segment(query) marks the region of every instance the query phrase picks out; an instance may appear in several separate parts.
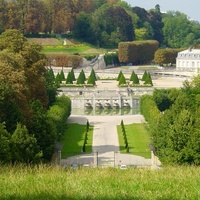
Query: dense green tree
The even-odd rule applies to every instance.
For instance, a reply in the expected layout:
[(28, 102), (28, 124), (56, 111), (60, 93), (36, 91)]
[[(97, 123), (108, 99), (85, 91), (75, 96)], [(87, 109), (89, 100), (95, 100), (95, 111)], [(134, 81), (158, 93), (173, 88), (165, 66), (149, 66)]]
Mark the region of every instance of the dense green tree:
[(93, 43), (94, 42), (93, 31), (91, 27), (92, 18), (91, 14), (87, 14), (82, 12), (78, 15), (77, 14), (76, 20), (74, 25), (73, 34), (76, 38), (89, 42)]
[(26, 126), (22, 125), (19, 123), (18, 122), (16, 129), (12, 135), (11, 138), (11, 143), (12, 161), (13, 163), (17, 162), (28, 163), (35, 163), (39, 161), (42, 156), (42, 152), (41, 152), (36, 139), (34, 136), (35, 135), (30, 135)]
[(68, 72), (68, 74), (66, 80), (66, 84), (73, 84), (73, 82), (71, 72)]
[(119, 81), (121, 77), (123, 74), (123, 73), (124, 72), (120, 71), (117, 78), (117, 81)]
[(130, 81), (133, 81), (134, 79), (134, 77), (136, 73), (135, 74), (134, 69), (131, 74)]
[(141, 80), (144, 81), (145, 81), (148, 74), (149, 73), (145, 70), (144, 72)]
[(172, 102), (169, 97), (169, 94), (170, 90), (162, 89), (163, 90), (156, 89), (155, 91), (154, 89), (153, 96), (154, 100), (158, 108), (161, 112), (167, 110), (165, 109), (169, 109), (172, 104)]
[(71, 76), (73, 82), (74, 81), (76, 80), (73, 68), (72, 68), (70, 72), (71, 72)]
[(96, 82), (97, 80), (96, 74), (93, 68), (92, 69), (90, 75), (92, 78), (92, 80), (93, 78)]
[(91, 26), (95, 37), (96, 42), (97, 40), (97, 45), (102, 46), (115, 45), (116, 47), (119, 41), (124, 41), (133, 40), (134, 36), (133, 24), (131, 16), (127, 14), (125, 10), (121, 7), (116, 7), (104, 4), (105, 5), (101, 6), (98, 10), (97, 9), (93, 15), (92, 22)]
[(29, 123), (27, 127), (28, 129), (30, 134), (34, 135), (37, 141), (37, 143), (40, 149), (43, 154), (42, 158), (46, 161), (50, 161), (51, 158), (54, 152), (56, 143), (56, 130), (55, 126), (49, 118), (46, 111), (43, 107), (40, 101), (35, 101), (31, 103), (32, 116), (32, 120), (30, 124)]
[(57, 85), (61, 85), (60, 84), (62, 81), (62, 79), (59, 72), (56, 74), (55, 81), (55, 82)]
[(163, 19), (164, 26), (163, 28), (164, 40), (164, 44), (167, 46), (172, 48), (189, 47), (191, 44), (186, 43), (186, 39), (189, 33), (190, 35), (191, 31), (191, 23), (186, 15), (177, 11), (176, 12), (172, 12), (172, 11), (166, 14)]
[(86, 80), (85, 74), (83, 70), (82, 69), (77, 79), (77, 84), (84, 84)]
[(126, 84), (126, 80), (124, 74), (122, 73), (120, 77), (118, 85), (122, 85)]
[(151, 9), (148, 14), (148, 21), (151, 25), (151, 26), (153, 29), (154, 34), (153, 35), (153, 39), (158, 41), (161, 44), (163, 44), (163, 38), (164, 40), (163, 34), (163, 30), (162, 30), (164, 25), (162, 21), (162, 15), (160, 11), (160, 9), (158, 9), (159, 5), (157, 5), (156, 9)]
[(0, 163), (10, 163), (11, 161), (11, 157), (10, 142), (10, 137), (11, 137), (9, 133), (7, 131), (4, 123), (0, 123)]
[[(200, 150), (198, 136), (199, 138), (199, 115), (200, 111), (199, 107), (200, 91), (195, 89), (195, 87), (185, 83), (184, 88), (180, 90), (176, 89), (166, 90), (156, 90), (153, 96), (148, 96), (142, 97), (140, 103), (141, 107), (141, 111), (144, 115), (149, 124), (149, 128), (153, 141), (153, 145), (159, 158), (163, 164), (192, 164), (199, 165), (200, 161), (199, 150)], [(159, 107), (160, 110), (156, 109)], [(165, 111), (161, 113), (160, 111)]]
[(55, 77), (54, 73), (52, 69), (51, 69), (49, 70), (48, 70), (45, 77), (46, 79), (46, 87), (48, 99), (48, 106), (51, 106), (56, 100), (58, 86), (57, 85), (55, 82)]
[(0, 0), (0, 35), (4, 30), (5, 32), (5, 26), (7, 22), (6, 18), (7, 18), (6, 12), (7, 14), (7, 10), (6, 7), (7, 9), (7, 4), (6, 0)]
[(48, 112), (48, 118), (52, 121), (55, 126), (56, 130), (56, 136), (57, 140), (60, 140), (63, 135), (64, 131), (66, 128), (66, 119), (70, 116), (71, 112), (71, 101), (68, 97), (63, 95), (63, 96), (58, 97), (57, 100), (53, 106), (51, 106)]
[(146, 76), (144, 84), (149, 84), (149, 85), (153, 86), (152, 78), (151, 77), (150, 73), (147, 73), (147, 76)]
[(63, 82), (65, 79), (65, 77), (63, 69), (60, 71), (60, 77)]
[(136, 73), (133, 77), (133, 84), (139, 84), (139, 79)]
[(96, 85), (95, 80), (96, 82), (94, 74), (92, 74), (92, 71), (88, 79), (87, 84), (90, 84), (95, 85), (95, 83)]

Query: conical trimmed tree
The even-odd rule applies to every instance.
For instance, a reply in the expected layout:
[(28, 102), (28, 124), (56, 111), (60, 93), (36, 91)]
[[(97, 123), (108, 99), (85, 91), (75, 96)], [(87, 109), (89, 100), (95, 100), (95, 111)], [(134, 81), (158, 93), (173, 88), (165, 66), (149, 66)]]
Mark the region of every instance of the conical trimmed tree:
[(133, 78), (133, 84), (139, 84), (139, 79), (136, 73), (135, 76)]
[(60, 73), (61, 82), (62, 81), (66, 80), (65, 79), (65, 76), (63, 70), (63, 68)]
[(147, 73), (147, 78), (146, 76), (145, 83), (143, 84), (148, 84), (152, 86), (153, 86), (152, 78), (151, 77), (150, 73)]
[(122, 85), (126, 84), (126, 80), (123, 74), (122, 72), (122, 74), (119, 81), (118, 85)]
[(120, 71), (117, 78), (117, 80), (118, 82), (123, 74), (122, 71)]
[(97, 80), (96, 75), (94, 69), (92, 68), (90, 75), (90, 77), (91, 75), (96, 82)]
[(134, 71), (133, 70), (130, 78), (130, 81), (133, 81), (135, 76), (136, 75)]
[(77, 79), (75, 77), (73, 67), (71, 70), (71, 75), (72, 81), (75, 81)]
[(52, 77), (52, 80), (55, 80), (55, 76), (52, 68), (48, 70), (48, 74), (51, 79)]
[(55, 83), (59, 85), (62, 81), (60, 74), (61, 73), (57, 73), (55, 80)]
[(145, 81), (147, 76), (148, 76), (148, 74), (146, 70), (145, 69), (143, 76), (142, 77), (142, 81)]
[(95, 77), (91, 74), (88, 79), (87, 84), (90, 84), (95, 85), (96, 84), (95, 81)]
[(86, 79), (85, 76), (85, 74), (83, 70), (82, 70), (79, 75), (77, 80), (77, 84), (84, 84)]
[(72, 75), (71, 77), (71, 72), (69, 72), (66, 80), (66, 84), (73, 84)]

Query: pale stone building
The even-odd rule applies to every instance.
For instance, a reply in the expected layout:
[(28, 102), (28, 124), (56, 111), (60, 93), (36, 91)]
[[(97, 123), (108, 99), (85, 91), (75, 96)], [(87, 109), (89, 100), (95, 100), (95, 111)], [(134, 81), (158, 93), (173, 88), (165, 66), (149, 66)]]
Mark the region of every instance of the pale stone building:
[(188, 49), (183, 51), (182, 51), (178, 53), (178, 55), (176, 59), (176, 68), (177, 70), (194, 71), (199, 71), (200, 69), (200, 49)]

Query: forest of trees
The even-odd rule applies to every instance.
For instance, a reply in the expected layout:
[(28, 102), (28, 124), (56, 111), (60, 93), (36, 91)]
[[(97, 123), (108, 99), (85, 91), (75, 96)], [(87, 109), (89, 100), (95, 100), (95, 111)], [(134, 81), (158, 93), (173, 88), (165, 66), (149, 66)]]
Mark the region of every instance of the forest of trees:
[(50, 161), (52, 156), (55, 151), (56, 142), (62, 133), (67, 118), (70, 114), (71, 110), (71, 103), (69, 97), (61, 97), (57, 98), (57, 85), (53, 80), (52, 76), (45, 67), (47, 60), (45, 56), (40, 52), (42, 48), (40, 45), (29, 43), (20, 31), (12, 29), (14, 30), (8, 30), (1, 34), (0, 39), (0, 163), (13, 163), (17, 162), (28, 163), (35, 163), (43, 161)]
[(156, 154), (164, 165), (169, 164), (183, 164), (200, 165), (200, 125), (199, 121), (200, 107), (200, 75), (193, 78), (192, 82), (185, 81), (183, 88), (179, 89), (158, 89), (154, 91), (153, 95), (143, 95), (140, 102), (141, 106), (141, 112), (145, 118), (148, 123), (148, 127), (151, 134), (153, 145)]
[(139, 40), (157, 40), (161, 47), (167, 47), (174, 48), (187, 47), (200, 44), (200, 26), (199, 22), (190, 20), (185, 14), (178, 11), (170, 11), (166, 13), (161, 13), (159, 4), (154, 6), (156, 7), (149, 10), (138, 7), (132, 7), (124, 1), (118, 0), (45, 0), (0, 0), (0, 33), (5, 31), (7, 29), (18, 29), (24, 34), (37, 34), (41, 33), (65, 35), (65, 37), (70, 35), (80, 40), (100, 46), (110, 46), (117, 47), (119, 42)]

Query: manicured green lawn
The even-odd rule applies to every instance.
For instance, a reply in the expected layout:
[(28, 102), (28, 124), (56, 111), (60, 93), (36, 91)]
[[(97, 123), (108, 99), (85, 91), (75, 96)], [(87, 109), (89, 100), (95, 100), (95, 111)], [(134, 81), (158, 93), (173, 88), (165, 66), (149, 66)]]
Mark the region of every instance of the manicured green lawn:
[[(86, 129), (86, 125), (74, 124), (68, 124), (63, 138), (61, 142), (63, 146), (62, 149), (61, 153), (62, 159), (65, 158), (75, 155), (81, 154), (82, 153), (82, 149), (84, 142), (85, 135)], [(91, 125), (88, 132), (88, 137), (86, 147), (86, 152), (84, 153), (90, 153), (92, 150), (92, 142), (93, 128)]]
[[(151, 156), (150, 150), (149, 147), (150, 142), (150, 138), (147, 131), (146, 130), (144, 124), (132, 124), (130, 125), (125, 125), (125, 129), (129, 146), (129, 153), (136, 155), (138, 155), (146, 158), (150, 158)], [(126, 153), (126, 151), (123, 134), (122, 131), (121, 125), (120, 125), (118, 126), (117, 126), (119, 141), (120, 145), (120, 149), (121, 153)]]
[(68, 46), (43, 46), (43, 53), (67, 53), (71, 54), (76, 53), (80, 53), (84, 52), (92, 47), (88, 46), (89, 45), (70, 45)]

